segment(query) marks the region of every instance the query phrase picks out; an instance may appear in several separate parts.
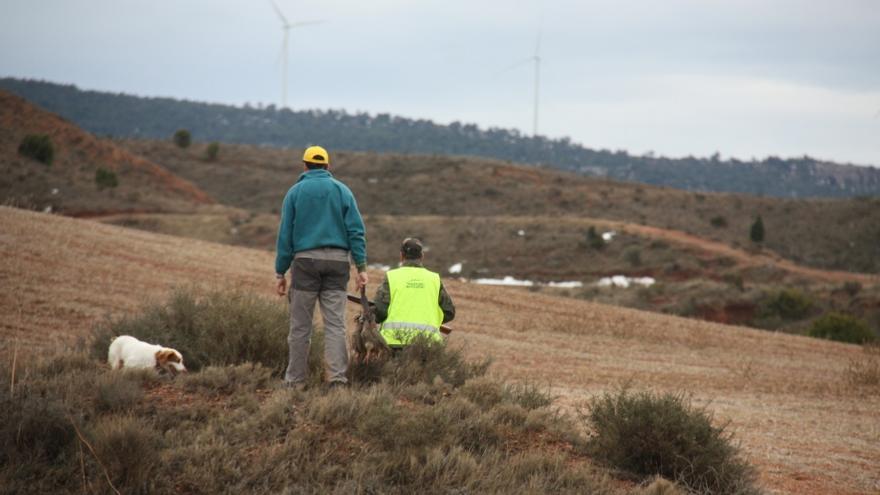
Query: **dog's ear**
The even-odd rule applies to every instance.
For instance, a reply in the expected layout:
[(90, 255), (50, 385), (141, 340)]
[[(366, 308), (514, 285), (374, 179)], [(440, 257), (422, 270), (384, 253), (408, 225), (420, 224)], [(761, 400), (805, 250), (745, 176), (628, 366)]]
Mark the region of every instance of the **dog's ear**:
[(157, 366), (164, 366), (169, 360), (169, 351), (165, 348), (155, 352), (155, 357)]
[(168, 352), (168, 356), (167, 361), (173, 363), (181, 363), (182, 361), (182, 356), (176, 351), (172, 349), (165, 349), (166, 352)]

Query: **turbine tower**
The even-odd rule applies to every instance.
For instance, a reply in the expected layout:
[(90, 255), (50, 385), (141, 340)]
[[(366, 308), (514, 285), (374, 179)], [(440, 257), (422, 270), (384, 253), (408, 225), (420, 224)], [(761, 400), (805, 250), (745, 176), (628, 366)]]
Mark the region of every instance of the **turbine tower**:
[(288, 55), (289, 35), (290, 29), (311, 25), (320, 24), (325, 22), (321, 20), (315, 21), (307, 21), (290, 23), (284, 15), (274, 0), (271, 0), (271, 3), (282, 24), (283, 38), (280, 57), (282, 65), (281, 100), (281, 108), (287, 108), (288, 69)]
[(538, 136), (538, 121), (539, 99), (540, 67), (541, 60), (540, 53), (540, 48), (541, 34), (539, 31), (536, 41), (535, 53), (532, 58), (534, 62), (534, 96), (533, 119), (533, 136)]
[(495, 74), (496, 76), (509, 71), (526, 64), (530, 63), (534, 64), (533, 123), (533, 136), (537, 136), (538, 132), (539, 114), (540, 77), (540, 70), (541, 60), (540, 51), (541, 33), (540, 30), (537, 36), (534, 55), (521, 60), (501, 71)]

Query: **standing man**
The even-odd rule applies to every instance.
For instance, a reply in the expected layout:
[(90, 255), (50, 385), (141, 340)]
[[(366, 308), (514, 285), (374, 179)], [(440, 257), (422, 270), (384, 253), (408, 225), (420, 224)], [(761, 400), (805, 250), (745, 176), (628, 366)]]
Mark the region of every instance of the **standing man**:
[(455, 316), (454, 304), (442, 284), (439, 274), (430, 271), (423, 267), (423, 250), (421, 242), (414, 238), (408, 238), (403, 241), (400, 251), (401, 267), (388, 271), (382, 284), (378, 289), (375, 298), (375, 309), (377, 320), (381, 324), (380, 333), (390, 347), (395, 350), (404, 347), (417, 335), (422, 335), (436, 342), (444, 342), (440, 329), (441, 324), (451, 321)]
[[(345, 326), (345, 308), (350, 269), (349, 257), (353, 259), (357, 269), (357, 289), (367, 285), (365, 227), (354, 197), (349, 188), (329, 173), (330, 159), (326, 150), (319, 146), (312, 146), (305, 150), (303, 157), (305, 170), (284, 198), (278, 235), (275, 267), (277, 282), (277, 293), (281, 296), (288, 294), (290, 311), (289, 360), (284, 379), (285, 386), (304, 389), (308, 378), (308, 360), (313, 316), (316, 300), (320, 303), (324, 323), (326, 372), (330, 387), (347, 384), (348, 355)], [(292, 262), (291, 285), (289, 292), (285, 275)]]

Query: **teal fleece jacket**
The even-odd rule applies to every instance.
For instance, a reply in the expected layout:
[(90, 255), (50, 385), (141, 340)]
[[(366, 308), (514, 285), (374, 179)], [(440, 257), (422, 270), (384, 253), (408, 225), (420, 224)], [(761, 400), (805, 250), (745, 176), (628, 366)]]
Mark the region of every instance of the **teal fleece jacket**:
[(363, 270), (366, 265), (365, 227), (354, 196), (347, 186), (334, 178), (330, 172), (324, 169), (307, 170), (301, 174), (296, 184), (289, 189), (283, 201), (277, 243), (275, 269), (277, 274), (286, 274), (296, 252), (326, 247), (331, 247), (349, 250), (359, 271)]

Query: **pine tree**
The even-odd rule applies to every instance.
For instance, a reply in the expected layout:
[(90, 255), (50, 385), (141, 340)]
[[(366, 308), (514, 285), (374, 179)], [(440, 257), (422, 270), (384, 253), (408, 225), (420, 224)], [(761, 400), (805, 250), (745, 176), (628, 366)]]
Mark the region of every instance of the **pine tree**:
[(750, 237), (753, 242), (757, 243), (761, 243), (764, 239), (765, 231), (763, 222), (762, 218), (759, 214), (756, 219), (752, 225), (750, 231)]

